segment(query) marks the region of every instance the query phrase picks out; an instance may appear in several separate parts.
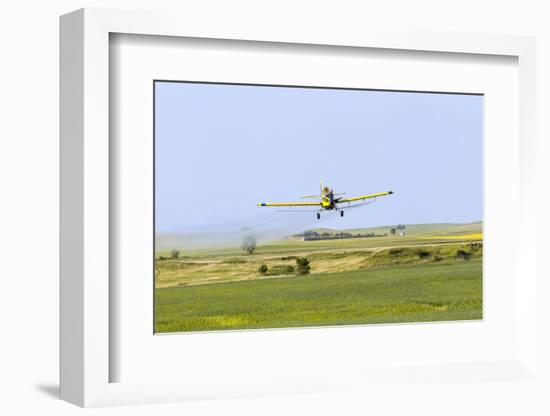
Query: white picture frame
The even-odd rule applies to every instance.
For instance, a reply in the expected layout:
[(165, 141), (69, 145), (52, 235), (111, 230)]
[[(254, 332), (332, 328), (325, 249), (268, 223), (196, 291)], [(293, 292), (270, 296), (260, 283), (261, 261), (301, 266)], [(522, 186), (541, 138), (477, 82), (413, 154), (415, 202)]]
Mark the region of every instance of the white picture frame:
[(520, 213), (518, 223), (519, 243), (516, 249), (522, 278), (517, 292), (519, 344), (517, 357), (497, 363), (488, 361), (464, 364), (445, 363), (416, 369), (416, 376), (423, 380), (433, 380), (436, 374), (475, 383), (484, 378), (472, 376), (472, 372), (486, 370), (505, 374), (508, 380), (536, 379), (536, 301), (535, 232), (536, 226), (534, 190), (535, 184), (535, 41), (529, 37), (456, 33), (424, 33), (366, 30), (359, 32), (332, 32), (320, 27), (306, 32), (300, 27), (281, 27), (245, 17), (240, 21), (214, 20), (208, 25), (194, 21), (192, 16), (98, 9), (83, 9), (61, 17), (61, 367), (61, 398), (84, 407), (188, 400), (200, 398), (238, 397), (259, 395), (332, 391), (379, 383), (401, 383), (411, 371), (383, 368), (367, 373), (345, 369), (334, 370), (337, 377), (320, 378), (314, 374), (297, 375), (286, 372), (269, 379), (232, 383), (233, 374), (220, 374), (217, 384), (205, 378), (194, 378), (181, 381), (113, 382), (110, 367), (114, 361), (120, 359), (110, 347), (110, 313), (111, 303), (109, 278), (113, 264), (109, 254), (110, 226), (110, 172), (113, 168), (109, 153), (109, 37), (112, 33), (287, 43), (341, 47), (372, 48), (470, 54), (503, 55), (517, 58), (519, 67), (519, 181)]

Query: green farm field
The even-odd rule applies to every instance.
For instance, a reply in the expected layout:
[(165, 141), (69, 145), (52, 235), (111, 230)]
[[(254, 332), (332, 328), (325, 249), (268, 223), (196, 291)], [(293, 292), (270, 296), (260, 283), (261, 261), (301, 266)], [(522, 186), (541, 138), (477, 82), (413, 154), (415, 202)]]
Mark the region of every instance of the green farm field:
[[(174, 245), (181, 253), (177, 258), (170, 258), (170, 250), (157, 251), (155, 266), (155, 329), (156, 333), (171, 332), (293, 327), (482, 319), (482, 231), (480, 222), (468, 224), (435, 224), (407, 225), (407, 234), (402, 236), (391, 235), (386, 227), (344, 231), (355, 234), (372, 233), (379, 236), (305, 241), (298, 237), (289, 237), (263, 245), (260, 240), (253, 254), (247, 254), (239, 246), (198, 249)], [(310, 273), (302, 276), (297, 273), (297, 259), (306, 257), (310, 263)], [(320, 229), (316, 232), (330, 235), (343, 231)], [(169, 244), (176, 244), (172, 237)]]

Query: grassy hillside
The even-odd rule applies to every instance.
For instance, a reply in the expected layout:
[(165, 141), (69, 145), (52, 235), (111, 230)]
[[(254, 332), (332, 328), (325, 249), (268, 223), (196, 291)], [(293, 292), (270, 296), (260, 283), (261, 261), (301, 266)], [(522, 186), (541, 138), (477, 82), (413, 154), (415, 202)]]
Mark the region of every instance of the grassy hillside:
[[(405, 224), (405, 230), (408, 235), (416, 236), (421, 235), (446, 236), (448, 235), (471, 234), (482, 232), (482, 222), (473, 222), (471, 223), (460, 223), (462, 224), (450, 223), (420, 224)], [(379, 227), (361, 228), (331, 229), (332, 228), (314, 228), (310, 231), (315, 231), (319, 233), (325, 233), (333, 234), (342, 232), (354, 234), (366, 234), (370, 233), (379, 234), (390, 233), (391, 228), (393, 228), (397, 225), (388, 225)]]
[[(467, 319), (480, 319), (482, 310), (482, 266), (483, 248), (481, 223), (466, 224), (427, 224), (407, 226), (407, 235), (304, 241), (298, 237), (263, 243), (260, 238), (254, 254), (247, 254), (237, 245), (182, 250), (180, 256), (172, 259), (169, 251), (157, 251), (155, 266), (156, 331), (161, 332), (327, 325)], [(308, 258), (311, 267), (309, 276), (296, 276), (297, 258)], [(381, 233), (375, 229), (345, 230), (354, 234)]]
[[(317, 242), (302, 242), (298, 249), (291, 249), (292, 245), (281, 247), (263, 247), (251, 255), (243, 254), (242, 250), (237, 253), (207, 255), (188, 256), (175, 260), (169, 259), (157, 262), (156, 287), (161, 288), (179, 286), (184, 286), (234, 281), (255, 280), (267, 277), (279, 277), (295, 274), (288, 268), (296, 265), (296, 257), (307, 257), (311, 262), (311, 274), (344, 272), (380, 266), (391, 266), (411, 264), (432, 264), (464, 261), (465, 254), (469, 259), (482, 258), (482, 244), (474, 242), (406, 245), (390, 247), (363, 247), (349, 246), (348, 240), (330, 240), (331, 246)], [(258, 272), (261, 265), (266, 265), (269, 271), (265, 277)], [(313, 246), (309, 250), (302, 245)]]
[(283, 278), (163, 289), (156, 289), (156, 332), (167, 332), (235, 329), (384, 323), (482, 319), (482, 262), (478, 259), (441, 265), (426, 264), (376, 268), (340, 273), (331, 273), (299, 277), (295, 276)]
[[(230, 245), (225, 242), (229, 239), (222, 234), (210, 233), (196, 233), (187, 235), (173, 234), (159, 234), (156, 239), (156, 247), (158, 255), (167, 255), (171, 249), (178, 249), (184, 251), (198, 252), (203, 251), (211, 251), (213, 247), (216, 252), (224, 253), (233, 246), (233, 252), (239, 252), (239, 241), (233, 241)], [(406, 225), (406, 237), (433, 236), (442, 236), (477, 234), (482, 232), (482, 222), (474, 222), (472, 223), (457, 224), (449, 223), (425, 224), (418, 224)], [(315, 228), (310, 230), (321, 233), (325, 232), (332, 234), (343, 232), (355, 234), (366, 234), (373, 233), (377, 235), (387, 234), (390, 238), (390, 229), (396, 225), (388, 225), (388, 226), (364, 228), (338, 229), (322, 228)], [(260, 242), (267, 245), (264, 247), (272, 246), (276, 247), (298, 239), (291, 236), (277, 241), (262, 242), (260, 237)], [(379, 242), (374, 242), (375, 246)], [(402, 240), (395, 240), (398, 242)]]
[[(471, 234), (457, 235), (451, 239), (449, 235), (414, 235), (358, 238), (337, 240), (322, 240), (306, 241), (296, 238), (264, 243), (260, 239), (254, 255), (278, 255), (337, 250), (351, 250), (358, 249), (362, 250), (394, 247), (409, 246), (447, 244), (451, 241), (458, 243), (463, 242), (482, 241), (481, 233)], [(181, 252), (184, 259), (193, 260), (212, 258), (216, 256), (248, 257), (239, 246), (235, 245), (230, 247), (216, 246), (208, 248), (184, 249)], [(157, 258), (161, 256), (170, 257), (170, 251), (158, 251)]]

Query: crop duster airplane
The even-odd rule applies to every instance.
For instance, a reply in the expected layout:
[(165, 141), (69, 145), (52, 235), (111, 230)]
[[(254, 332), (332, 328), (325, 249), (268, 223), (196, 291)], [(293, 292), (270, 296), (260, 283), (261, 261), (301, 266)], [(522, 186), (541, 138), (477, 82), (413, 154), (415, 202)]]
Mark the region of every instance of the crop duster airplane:
[[(334, 210), (340, 213), (341, 218), (344, 216), (344, 209), (352, 208), (370, 203), (375, 201), (377, 197), (393, 194), (393, 191), (389, 191), (370, 194), (357, 196), (358, 197), (345, 198), (341, 197), (337, 198), (335, 197), (346, 193), (334, 193), (330, 187), (323, 185), (321, 180), (320, 189), (321, 193), (318, 195), (303, 196), (302, 198), (313, 198), (318, 199), (318, 201), (312, 202), (281, 202), (259, 203), (256, 205), (263, 207), (318, 207), (319, 209), (317, 213), (316, 212), (317, 219), (320, 219), (322, 211), (329, 211)], [(287, 210), (283, 212), (314, 212), (314, 210)]]

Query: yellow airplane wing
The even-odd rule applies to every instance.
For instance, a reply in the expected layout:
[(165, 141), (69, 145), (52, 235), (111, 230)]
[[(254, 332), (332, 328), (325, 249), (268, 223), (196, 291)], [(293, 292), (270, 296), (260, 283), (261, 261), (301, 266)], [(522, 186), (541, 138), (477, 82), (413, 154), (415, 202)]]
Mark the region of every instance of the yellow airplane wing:
[(320, 206), (322, 202), (277, 202), (273, 203), (258, 203), (257, 206), (277, 207), (281, 207), (304, 206)]
[(369, 199), (388, 195), (393, 194), (393, 191), (386, 191), (388, 192), (383, 192), (371, 194), (348, 198), (339, 199), (335, 202), (339, 203), (342, 203), (351, 202)]

